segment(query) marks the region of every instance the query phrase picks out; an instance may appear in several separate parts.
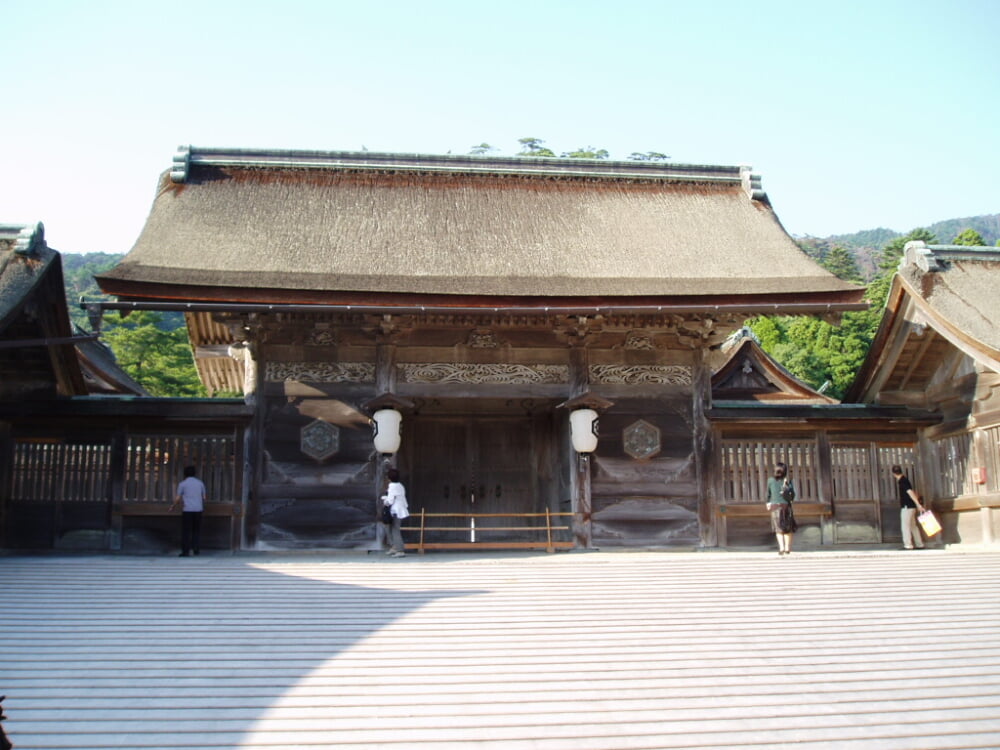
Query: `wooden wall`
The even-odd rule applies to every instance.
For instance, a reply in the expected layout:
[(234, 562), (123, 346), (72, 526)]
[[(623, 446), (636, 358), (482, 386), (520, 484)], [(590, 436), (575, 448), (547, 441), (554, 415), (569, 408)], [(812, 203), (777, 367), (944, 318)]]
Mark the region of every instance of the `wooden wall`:
[[(921, 436), (920, 457), (925, 466), (923, 492), (932, 498), (943, 527), (942, 540), (951, 544), (993, 544), (1000, 540), (1000, 374), (977, 366), (964, 354), (956, 365), (956, 356), (940, 363), (941, 373), (927, 393), (929, 405), (940, 409), (946, 418), (942, 423), (924, 431)], [(945, 370), (958, 371), (954, 377), (946, 377)]]
[[(592, 524), (593, 544), (598, 547), (632, 546), (639, 547), (699, 546), (701, 537), (699, 522), (700, 485), (694, 440), (692, 393), (687, 388), (664, 389), (660, 396), (629, 397), (621, 392), (613, 407), (601, 417), (599, 448), (591, 459)], [(659, 431), (660, 449), (650, 458), (634, 458), (625, 449), (626, 431), (641, 420)]]
[[(707, 432), (694, 395), (707, 387), (707, 377), (692, 378), (701, 355), (694, 346), (676, 347), (676, 333), (657, 339), (653, 332), (603, 327), (594, 333), (566, 328), (562, 321), (545, 318), (460, 319), (404, 318), (391, 320), (288, 318), (262, 332), (259, 365), (262, 375), (259, 439), (263, 469), (259, 483), (259, 517), (248, 535), (262, 548), (311, 546), (366, 549), (379, 547), (375, 510), (385, 465), (372, 449), (370, 429), (364, 424), (369, 399), (389, 393), (414, 405), (404, 416), (403, 445), (391, 461), (402, 470), (414, 510), (473, 511), (469, 488), (482, 486), (475, 509), (505, 512), (580, 511), (578, 537), (597, 546), (698, 546), (701, 542), (701, 460), (696, 437)], [(589, 463), (588, 485), (583, 488), (568, 437), (568, 413), (556, 406), (587, 391), (610, 398), (615, 405), (602, 416), (600, 447)], [(302, 432), (317, 420), (336, 426), (339, 447), (328, 455), (310, 456), (303, 452)], [(658, 431), (660, 444), (654, 455), (635, 458), (624, 449), (625, 431), (642, 419)], [(592, 493), (592, 516), (581, 506), (581, 493)], [(528, 436), (512, 443), (502, 436), (520, 434), (518, 424), (526, 426)], [(671, 385), (650, 385), (650, 378), (674, 377)]]
[[(179, 512), (170, 513), (169, 507), (185, 467), (193, 464), (209, 490), (203, 530), (204, 549), (235, 549), (241, 546), (245, 494), (242, 425), (222, 419), (214, 424), (164, 423), (168, 406), (158, 417), (90, 416), (82, 419), (62, 418), (11, 424), (0, 436), (0, 546), (11, 549), (119, 550), (138, 552), (166, 552), (180, 545)], [(211, 412), (212, 406), (195, 405), (193, 411)]]

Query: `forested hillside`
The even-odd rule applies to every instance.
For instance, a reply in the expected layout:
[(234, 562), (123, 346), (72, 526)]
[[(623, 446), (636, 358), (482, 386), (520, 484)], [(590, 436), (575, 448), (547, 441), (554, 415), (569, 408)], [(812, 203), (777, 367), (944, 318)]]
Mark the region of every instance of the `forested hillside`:
[[(892, 241), (904, 236), (904, 233), (884, 228), (877, 228), (849, 234), (833, 235), (824, 238), (810, 237), (797, 238), (797, 242), (806, 253), (820, 261), (834, 247), (844, 247), (853, 255), (863, 279), (868, 282), (878, 274), (879, 255), (884, 247)], [(941, 221), (924, 227), (939, 244), (949, 244), (964, 231), (972, 229), (982, 237), (985, 245), (995, 246), (1000, 240), (1000, 214), (993, 214)]]
[(89, 329), (86, 313), (80, 309), (79, 302), (82, 296), (90, 300), (111, 299), (102, 295), (93, 277), (113, 267), (125, 255), (96, 252), (84, 254), (62, 253), (62, 263), (66, 293), (71, 319), (82, 328)]

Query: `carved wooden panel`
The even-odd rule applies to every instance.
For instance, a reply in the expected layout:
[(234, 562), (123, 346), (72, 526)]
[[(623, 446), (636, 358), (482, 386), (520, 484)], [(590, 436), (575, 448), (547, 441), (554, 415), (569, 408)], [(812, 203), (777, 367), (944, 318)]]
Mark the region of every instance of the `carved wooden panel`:
[(324, 421), (317, 419), (303, 427), (300, 431), (300, 448), (302, 453), (318, 461), (326, 459), (336, 454), (339, 450), (340, 438), (339, 428)]
[(647, 384), (678, 385), (692, 385), (692, 368), (685, 365), (625, 365), (609, 364), (607, 365), (591, 365), (589, 369), (591, 383), (600, 384), (624, 384), (628, 385)]
[(633, 458), (640, 460), (650, 458), (661, 451), (660, 430), (645, 420), (640, 419), (625, 428), (623, 436), (624, 451)]
[(374, 383), (375, 373), (375, 364), (352, 362), (337, 363), (321, 362), (267, 362), (265, 379), (270, 382), (296, 381), (326, 383)]
[(408, 383), (440, 384), (445, 383), (486, 384), (556, 384), (569, 382), (569, 367), (561, 365), (480, 364), (452, 363), (420, 363), (398, 365), (401, 381)]

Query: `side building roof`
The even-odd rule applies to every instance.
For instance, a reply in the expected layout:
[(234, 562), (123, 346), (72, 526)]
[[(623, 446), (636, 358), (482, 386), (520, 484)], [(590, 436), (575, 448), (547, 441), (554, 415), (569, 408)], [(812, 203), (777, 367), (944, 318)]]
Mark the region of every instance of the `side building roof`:
[(74, 347), (77, 339), (71, 330), (59, 253), (49, 248), (45, 242), (43, 225), (39, 223), (30, 225), (0, 224), (0, 399), (29, 399), (86, 394), (84, 378)]
[(172, 169), (162, 175), (150, 214), (134, 247), (117, 267), (97, 278), (103, 291), (130, 300), (303, 304), (566, 305), (586, 303), (715, 305), (756, 310), (763, 304), (804, 312), (828, 312), (862, 308), (863, 289), (839, 280), (801, 252), (782, 227), (756, 177), (748, 168), (596, 160), (219, 149), (182, 148)]
[(983, 367), (1000, 372), (1000, 248), (924, 244), (916, 240), (907, 244), (897, 272), (892, 281), (880, 326), (861, 370), (845, 397), (844, 401), (917, 402), (923, 399), (945, 356), (954, 349), (963, 352)]
[(72, 326), (67, 306), (61, 254), (47, 246), (42, 223), (32, 225), (0, 224), (0, 399), (47, 398), (53, 396), (79, 396), (91, 394), (148, 396), (147, 392), (121, 369), (110, 350), (97, 340), (97, 334), (88, 334)]

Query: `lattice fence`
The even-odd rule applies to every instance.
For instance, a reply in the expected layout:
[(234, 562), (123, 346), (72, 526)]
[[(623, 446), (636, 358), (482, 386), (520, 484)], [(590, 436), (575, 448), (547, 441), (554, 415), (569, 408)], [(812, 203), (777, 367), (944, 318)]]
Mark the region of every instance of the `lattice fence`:
[(799, 500), (814, 502), (819, 499), (818, 482), (818, 451), (815, 441), (769, 441), (723, 440), (721, 446), (722, 500), (727, 504), (760, 503), (766, 502), (766, 491), (767, 479), (773, 475), (775, 463), (781, 461), (788, 465), (790, 475), (794, 482)]

